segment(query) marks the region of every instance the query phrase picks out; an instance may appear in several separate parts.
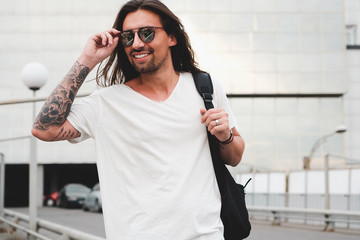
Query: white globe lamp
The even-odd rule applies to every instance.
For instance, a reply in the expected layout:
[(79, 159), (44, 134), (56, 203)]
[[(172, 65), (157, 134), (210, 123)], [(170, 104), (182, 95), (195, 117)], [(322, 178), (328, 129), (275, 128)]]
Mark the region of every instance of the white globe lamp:
[(22, 70), (21, 75), (22, 80), (27, 87), (32, 90), (35, 91), (39, 90), (46, 83), (48, 79), (48, 71), (44, 65), (38, 62), (32, 62), (25, 65)]

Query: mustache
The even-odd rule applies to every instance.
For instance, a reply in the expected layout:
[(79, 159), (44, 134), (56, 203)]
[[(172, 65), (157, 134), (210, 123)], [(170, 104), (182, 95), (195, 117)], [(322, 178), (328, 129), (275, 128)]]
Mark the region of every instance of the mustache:
[(130, 52), (132, 56), (134, 53), (140, 53), (138, 52), (146, 51), (150, 53), (152, 53), (155, 51), (151, 48), (145, 49), (145, 47), (139, 47), (141, 48), (134, 49)]

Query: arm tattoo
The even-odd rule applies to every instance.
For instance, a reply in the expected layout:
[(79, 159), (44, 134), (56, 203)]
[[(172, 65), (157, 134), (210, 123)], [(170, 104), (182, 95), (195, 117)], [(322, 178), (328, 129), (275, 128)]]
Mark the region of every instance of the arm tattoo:
[(64, 132), (64, 127), (62, 127), (59, 132), (57, 136), (52, 139), (54, 141), (64, 140), (68, 139), (77, 138), (75, 137), (80, 137), (80, 132), (76, 130), (77, 131), (73, 131), (69, 130), (66, 132)]
[[(65, 122), (68, 115), (69, 115), (70, 109), (77, 93), (83, 82), (90, 71), (88, 67), (76, 62), (60, 84), (57, 86), (50, 96), (38, 115), (34, 123), (34, 128), (41, 130), (46, 130), (53, 126), (61, 126)], [(72, 135), (68, 133), (60, 133), (55, 139), (64, 139), (64, 137)], [(72, 134), (76, 135), (81, 134), (78, 132)]]

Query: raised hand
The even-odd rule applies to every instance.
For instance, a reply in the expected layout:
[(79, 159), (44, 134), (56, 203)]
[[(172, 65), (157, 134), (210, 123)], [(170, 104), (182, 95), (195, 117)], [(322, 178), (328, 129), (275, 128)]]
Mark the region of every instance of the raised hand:
[(117, 45), (119, 40), (118, 34), (121, 32), (113, 28), (103, 32), (92, 35), (88, 40), (80, 57), (78, 58), (78, 62), (87, 66), (92, 69), (99, 63), (105, 59), (113, 52)]

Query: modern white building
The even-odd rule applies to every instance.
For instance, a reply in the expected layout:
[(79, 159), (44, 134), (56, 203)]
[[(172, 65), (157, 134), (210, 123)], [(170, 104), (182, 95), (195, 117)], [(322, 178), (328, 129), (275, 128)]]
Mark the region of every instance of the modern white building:
[[(166, 4), (181, 18), (190, 38), (200, 66), (223, 84), (239, 123), (239, 130), (247, 143), (243, 161), (233, 172), (246, 171), (252, 167), (279, 170), (298, 170), (303, 168), (303, 158), (308, 155), (314, 143), (324, 135), (334, 132), (337, 126), (345, 124), (349, 130), (344, 134), (332, 136), (318, 148), (312, 159), (311, 168), (322, 167), (325, 153), (360, 160), (359, 140), (360, 124), (360, 78), (359, 32), (356, 27), (360, 25), (360, 2), (355, 0), (185, 0), (165, 0)], [(49, 79), (46, 85), (37, 92), (38, 97), (47, 97), (72, 66), (90, 35), (111, 27), (116, 15), (124, 0), (97, 1), (93, 0), (31, 0), (0, 1), (0, 102), (18, 99), (32, 98), (32, 92), (21, 82), (20, 73), (26, 63), (36, 61), (43, 63), (49, 71)], [(38, 142), (37, 155), (40, 188), (47, 194), (58, 189), (61, 185), (70, 181), (82, 181), (90, 186), (97, 181), (93, 140), (75, 145), (65, 142), (50, 143)], [(19, 196), (9, 191), (10, 187), (27, 190), (28, 168), (30, 150), (29, 139), (17, 139), (29, 135), (32, 122), (32, 103), (0, 104), (0, 152), (4, 153), (7, 169), (6, 183), (8, 194), (5, 203), (10, 204)], [(89, 93), (97, 88), (93, 72), (81, 88), (80, 94)], [(38, 112), (43, 102), (36, 103)], [(335, 159), (344, 165), (344, 158)]]

